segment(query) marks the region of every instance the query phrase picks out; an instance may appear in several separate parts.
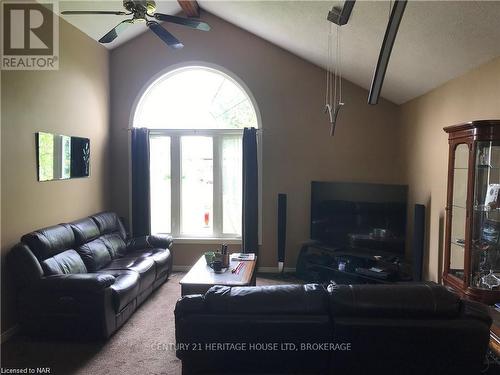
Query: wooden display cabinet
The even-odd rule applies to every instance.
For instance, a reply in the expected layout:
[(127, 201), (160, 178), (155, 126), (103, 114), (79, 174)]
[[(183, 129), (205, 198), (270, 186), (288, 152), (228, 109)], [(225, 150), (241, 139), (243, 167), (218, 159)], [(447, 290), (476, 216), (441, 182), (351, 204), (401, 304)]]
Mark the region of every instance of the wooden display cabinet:
[(481, 120), (443, 128), (449, 134), (449, 156), (446, 217), (445, 257), (443, 277), (443, 283), (459, 292), (462, 296), (488, 304), (500, 303), (500, 120)]

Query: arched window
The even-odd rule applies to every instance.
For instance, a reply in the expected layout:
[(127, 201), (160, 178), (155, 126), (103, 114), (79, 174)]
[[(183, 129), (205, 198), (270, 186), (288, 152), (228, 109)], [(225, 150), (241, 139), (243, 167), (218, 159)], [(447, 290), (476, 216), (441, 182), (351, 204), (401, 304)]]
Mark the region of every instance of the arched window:
[(242, 135), (244, 127), (258, 127), (257, 113), (250, 97), (240, 84), (228, 75), (216, 69), (199, 66), (191, 66), (170, 71), (152, 83), (145, 91), (138, 103), (133, 122), (134, 127), (146, 127), (150, 129), (151, 211), (151, 233), (169, 233), (179, 238), (237, 238), (241, 237), (242, 205)]

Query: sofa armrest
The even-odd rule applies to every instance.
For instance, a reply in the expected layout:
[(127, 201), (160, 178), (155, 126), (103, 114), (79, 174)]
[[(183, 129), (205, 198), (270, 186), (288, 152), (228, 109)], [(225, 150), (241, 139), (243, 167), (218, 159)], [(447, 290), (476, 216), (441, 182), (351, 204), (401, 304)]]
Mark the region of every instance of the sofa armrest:
[(41, 278), (38, 282), (34, 284), (34, 290), (41, 292), (53, 292), (57, 291), (72, 292), (96, 292), (104, 289), (112, 285), (115, 281), (115, 277), (108, 274), (87, 273), (85, 274), (71, 274), (50, 276)]
[(470, 300), (463, 299), (461, 302), (461, 313), (463, 317), (471, 318), (479, 320), (487, 324), (489, 328), (492, 324), (492, 320), (487, 306), (481, 303)]
[(168, 249), (172, 246), (173, 241), (172, 237), (168, 235), (147, 235), (142, 237), (131, 238), (127, 243), (127, 251), (132, 251), (146, 249), (155, 248), (159, 248)]
[(187, 295), (182, 297), (177, 301), (174, 312), (176, 318), (181, 318), (186, 315), (193, 313), (201, 313), (205, 310), (204, 301), (204, 295), (200, 294), (193, 295)]

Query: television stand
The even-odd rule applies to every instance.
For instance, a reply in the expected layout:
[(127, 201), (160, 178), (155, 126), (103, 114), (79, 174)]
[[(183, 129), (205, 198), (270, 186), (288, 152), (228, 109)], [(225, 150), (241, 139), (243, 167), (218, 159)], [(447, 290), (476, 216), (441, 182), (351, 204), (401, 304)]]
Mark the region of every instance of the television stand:
[(316, 282), (320, 283), (324, 282), (333, 281), (338, 284), (365, 284), (369, 283), (378, 284), (385, 284), (397, 282), (412, 281), (410, 267), (401, 260), (398, 256), (393, 253), (383, 251), (355, 248), (341, 248), (331, 247), (316, 241), (310, 241), (303, 244), (297, 260), (296, 271), (298, 277), (310, 282)]

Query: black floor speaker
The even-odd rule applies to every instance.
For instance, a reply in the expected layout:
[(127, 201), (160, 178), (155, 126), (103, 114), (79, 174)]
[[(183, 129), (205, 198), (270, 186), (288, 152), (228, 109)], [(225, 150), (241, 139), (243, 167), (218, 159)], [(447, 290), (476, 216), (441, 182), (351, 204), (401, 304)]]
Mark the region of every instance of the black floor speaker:
[(287, 195), (280, 193), (278, 196), (278, 241), (278, 267), (280, 272), (283, 272), (284, 262), (285, 258), (286, 236), (286, 227), (287, 205)]
[(425, 206), (420, 204), (415, 204), (414, 210), (413, 233), (412, 253), (413, 273), (413, 281), (422, 281), (424, 250), (425, 224)]

